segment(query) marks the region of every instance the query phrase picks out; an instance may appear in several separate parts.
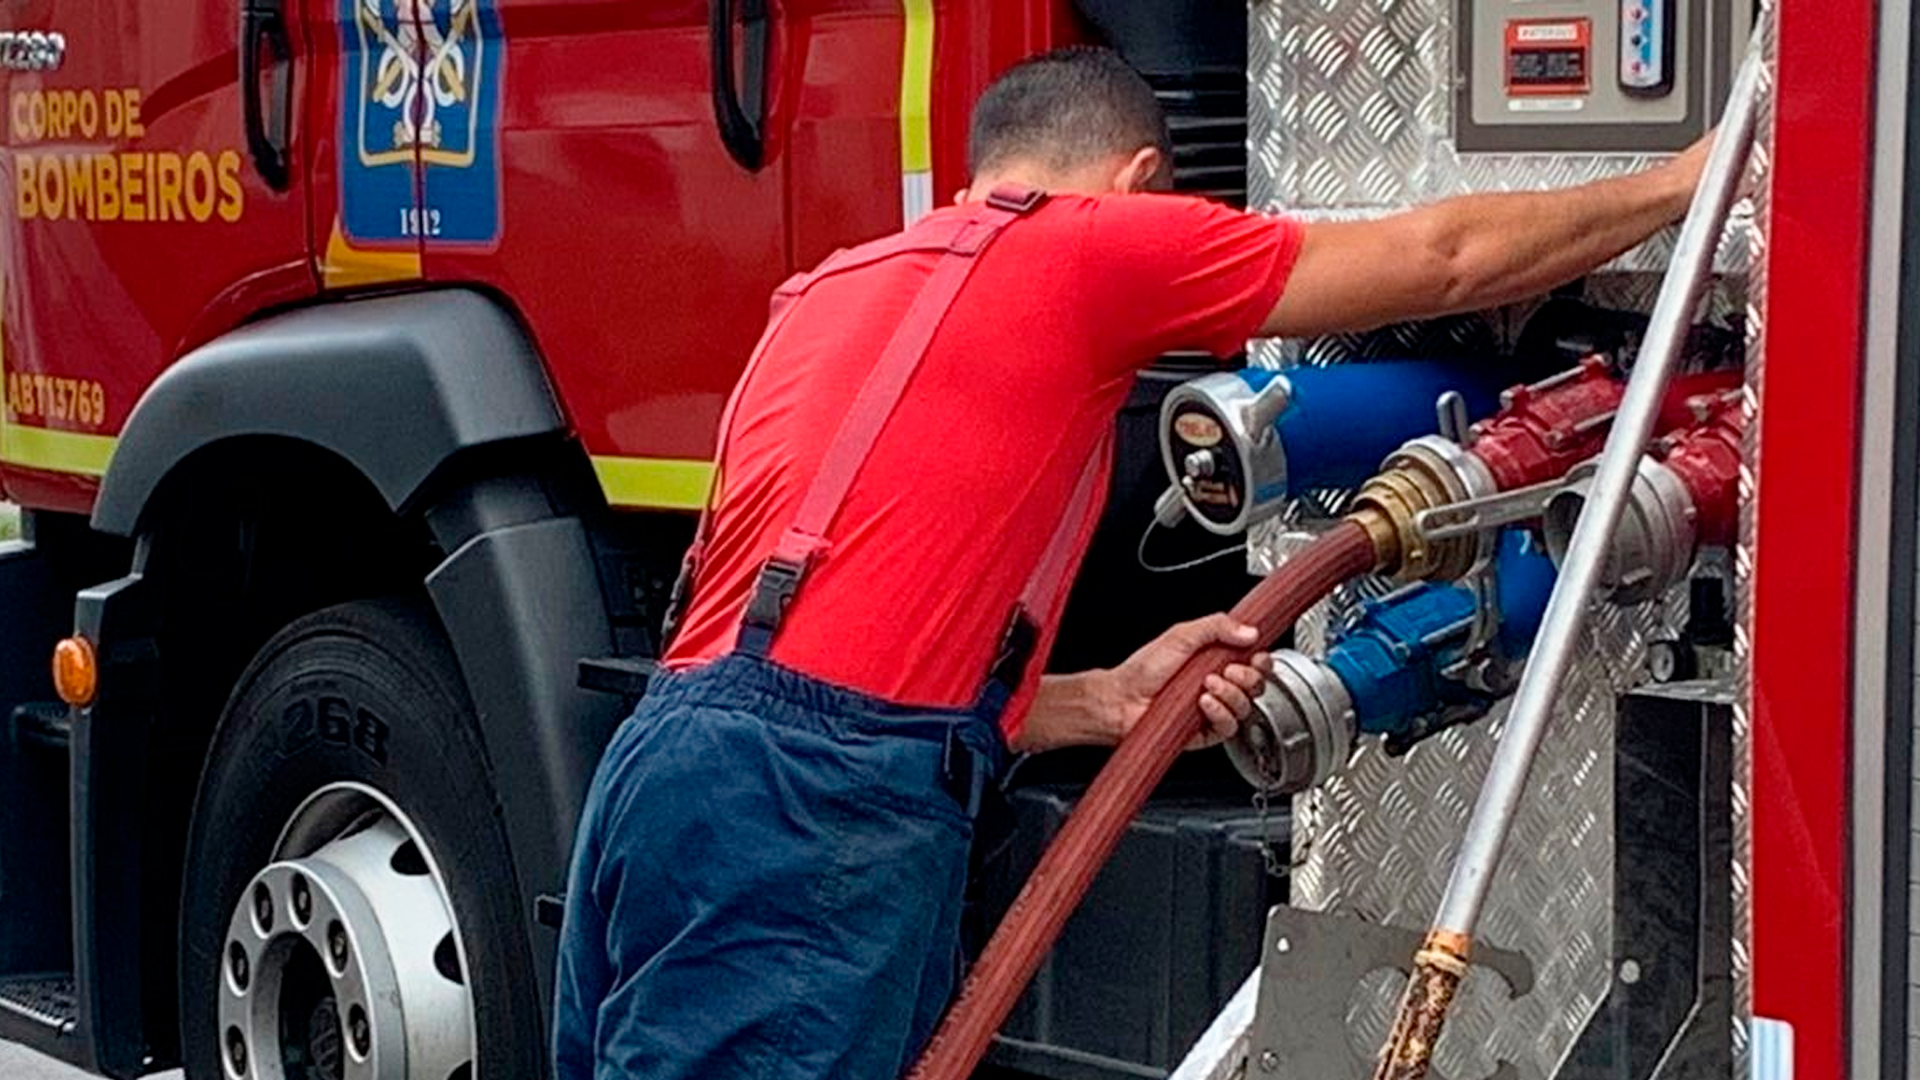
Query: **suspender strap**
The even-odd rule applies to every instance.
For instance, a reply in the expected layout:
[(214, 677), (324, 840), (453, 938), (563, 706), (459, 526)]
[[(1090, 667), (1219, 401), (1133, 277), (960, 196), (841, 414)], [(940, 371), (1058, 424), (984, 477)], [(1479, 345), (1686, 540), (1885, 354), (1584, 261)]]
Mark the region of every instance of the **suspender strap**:
[[(879, 411), (877, 422), (862, 422), (851, 435), (865, 438), (851, 464), (832, 462), (836, 471), (832, 504), (807, 510), (821, 484), (817, 475), (794, 529), (806, 526), (811, 536), (823, 537), (848, 488), (926, 350), (932, 336), (959, 293), (977, 257), (1009, 222), (1036, 209), (1046, 199), (1042, 191), (1008, 186), (996, 189), (972, 215), (964, 218), (936, 218), (894, 235), (834, 253), (812, 272), (795, 275), (776, 290), (767, 327), (723, 410), (715, 455), (723, 460), (740, 400), (797, 300), (820, 281), (904, 254), (938, 251), (943, 256), (864, 384), (828, 453), (830, 461), (862, 412)], [(804, 574), (804, 565), (819, 548), (808, 544), (804, 559), (788, 559), (789, 569), (763, 573), (749, 604), (745, 626), (765, 628), (766, 635), (742, 633), (742, 644), (764, 648)], [(663, 643), (672, 639), (710, 536), (713, 514), (724, 477), (724, 460), (720, 461), (694, 536), (670, 598)], [(882, 403), (869, 397), (877, 389), (890, 389), (892, 395)], [(788, 532), (779, 547), (797, 551)], [(918, 346), (907, 352), (901, 339), (908, 338)], [(902, 373), (888, 374), (888, 368), (905, 364)], [(956, 275), (950, 267), (958, 263), (965, 271)]]
[(661, 634), (660, 651), (663, 655), (674, 638), (690, 597), (691, 589), (711, 533), (714, 510), (723, 478), (722, 456), (731, 431), (743, 388), (757, 372), (763, 358), (794, 306), (793, 302), (811, 282), (806, 274), (796, 274), (777, 288), (770, 302), (769, 322), (723, 409), (716, 446), (716, 462), (692, 542), (683, 557), (679, 572), (671, 591)]
[(1083, 468), (1064, 511), (1014, 609), (998, 655), (989, 673), (989, 682), (985, 692), (1001, 699), (993, 704), (1003, 706), (1021, 684), (1038, 643), (1039, 620), (1051, 616), (1073, 572), (1076, 540), (1084, 527), (1099, 510), (1096, 500), (1100, 478), (1110, 466), (1111, 435), (1107, 436), (1095, 450)]
[[(998, 189), (949, 238), (936, 267), (919, 291), (857, 393), (804, 496), (799, 511), (759, 573), (742, 621), (737, 646), (744, 653), (765, 655), (812, 562), (827, 549), (826, 536), (850, 488), (925, 357), (933, 337), (977, 264), (977, 258), (1008, 224), (1036, 208), (1045, 197), (1039, 191)], [(890, 255), (916, 250), (915, 244), (893, 241)], [(858, 256), (838, 261), (841, 266), (866, 264)]]
[(1074, 569), (1075, 541), (1079, 533), (1099, 510), (1096, 500), (1101, 478), (1110, 466), (1112, 437), (1110, 433), (1096, 448), (1079, 476), (1062, 518), (1023, 592), (1020, 603), (1026, 610), (1038, 613), (1050, 612), (1054, 608)]

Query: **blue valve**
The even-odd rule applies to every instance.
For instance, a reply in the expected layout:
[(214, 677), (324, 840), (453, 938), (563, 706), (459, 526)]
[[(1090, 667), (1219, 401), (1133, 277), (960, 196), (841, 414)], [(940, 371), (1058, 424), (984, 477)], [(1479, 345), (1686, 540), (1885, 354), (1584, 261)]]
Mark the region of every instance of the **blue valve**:
[(1420, 584), (1364, 605), (1325, 660), (1351, 695), (1357, 730), (1383, 736), (1389, 753), (1398, 754), (1444, 728), (1477, 719), (1490, 709), (1504, 687), (1489, 684), (1485, 677), (1523, 659), (1537, 631), (1555, 578), (1554, 564), (1528, 532), (1508, 529), (1500, 538), (1495, 571), (1500, 624), (1490, 641), (1474, 642), (1478, 597), (1472, 589), (1455, 585)]
[[(1276, 425), (1286, 456), (1288, 486), (1294, 491), (1356, 488), (1374, 475), (1384, 460), (1410, 439), (1437, 432), (1435, 403), (1444, 393), (1457, 392), (1464, 398), (1468, 417), (1488, 416), (1498, 409), (1500, 391), (1511, 383), (1490, 373), (1494, 366), (1434, 361), (1390, 361), (1296, 368), (1285, 373), (1291, 388), (1291, 403)], [(1257, 373), (1270, 379), (1277, 373), (1262, 370)]]
[[(1244, 778), (1271, 797), (1308, 790), (1345, 766), (1357, 733), (1381, 735), (1387, 753), (1397, 755), (1445, 728), (1481, 718), (1507, 690), (1541, 622), (1556, 574), (1553, 564), (1529, 533), (1515, 529), (1501, 533), (1495, 557), (1494, 588), (1430, 584), (1415, 584), (1359, 608), (1323, 661), (1286, 648), (1275, 653), (1273, 677), (1255, 700), (1256, 713), (1227, 745), (1228, 756)], [(1479, 609), (1487, 592), (1500, 610), (1496, 613)]]
[(1496, 590), (1501, 619), (1497, 640), (1501, 653), (1509, 659), (1519, 660), (1529, 651), (1540, 627), (1548, 600), (1557, 577), (1557, 570), (1542, 540), (1530, 530), (1510, 529), (1501, 534), (1496, 559)]

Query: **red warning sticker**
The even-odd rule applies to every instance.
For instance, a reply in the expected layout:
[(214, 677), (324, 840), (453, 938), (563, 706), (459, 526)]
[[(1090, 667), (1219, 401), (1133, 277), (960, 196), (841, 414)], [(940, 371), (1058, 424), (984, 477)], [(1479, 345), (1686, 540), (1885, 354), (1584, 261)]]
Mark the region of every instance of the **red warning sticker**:
[(1588, 93), (1591, 87), (1592, 28), (1590, 19), (1534, 19), (1512, 20), (1507, 23), (1505, 38), (1505, 74), (1508, 93), (1515, 96), (1580, 95)]

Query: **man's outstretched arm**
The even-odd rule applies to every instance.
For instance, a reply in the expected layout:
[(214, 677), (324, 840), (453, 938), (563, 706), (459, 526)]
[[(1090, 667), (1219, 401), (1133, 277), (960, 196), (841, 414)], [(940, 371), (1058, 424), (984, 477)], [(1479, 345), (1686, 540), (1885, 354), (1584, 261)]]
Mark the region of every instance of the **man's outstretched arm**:
[(1539, 295), (1600, 267), (1685, 215), (1710, 144), (1704, 140), (1670, 161), (1641, 173), (1555, 191), (1463, 196), (1371, 221), (1308, 223), (1284, 293), (1259, 331), (1263, 336), (1302, 336), (1368, 329), (1388, 323), (1488, 308)]

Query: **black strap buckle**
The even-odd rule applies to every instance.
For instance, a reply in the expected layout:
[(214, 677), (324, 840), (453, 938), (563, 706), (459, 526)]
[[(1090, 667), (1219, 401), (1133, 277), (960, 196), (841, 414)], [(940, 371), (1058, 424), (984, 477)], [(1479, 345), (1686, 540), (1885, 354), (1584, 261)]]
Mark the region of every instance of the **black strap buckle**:
[(1023, 215), (1031, 212), (1044, 202), (1047, 197), (1047, 193), (1037, 188), (1009, 184), (995, 187), (989, 194), (985, 200), (988, 205), (1001, 210)]
[(1027, 666), (1038, 644), (1038, 627), (1022, 608), (1016, 607), (1002, 639), (999, 652), (989, 672), (989, 679), (1001, 683), (1009, 694), (1015, 692), (1023, 682)]
[(756, 579), (755, 586), (743, 618), (743, 623), (772, 632), (777, 631), (787, 609), (794, 598), (807, 569), (807, 563), (771, 558), (762, 567)]
[(660, 653), (664, 654), (676, 637), (680, 624), (686, 613), (691, 598), (692, 582), (698, 571), (698, 543), (683, 559), (669, 596), (660, 631)]
[(970, 821), (978, 819), (988, 783), (991, 779), (989, 761), (964, 742), (959, 733), (959, 728), (948, 729), (943, 750), (942, 784), (948, 793), (961, 807)]

